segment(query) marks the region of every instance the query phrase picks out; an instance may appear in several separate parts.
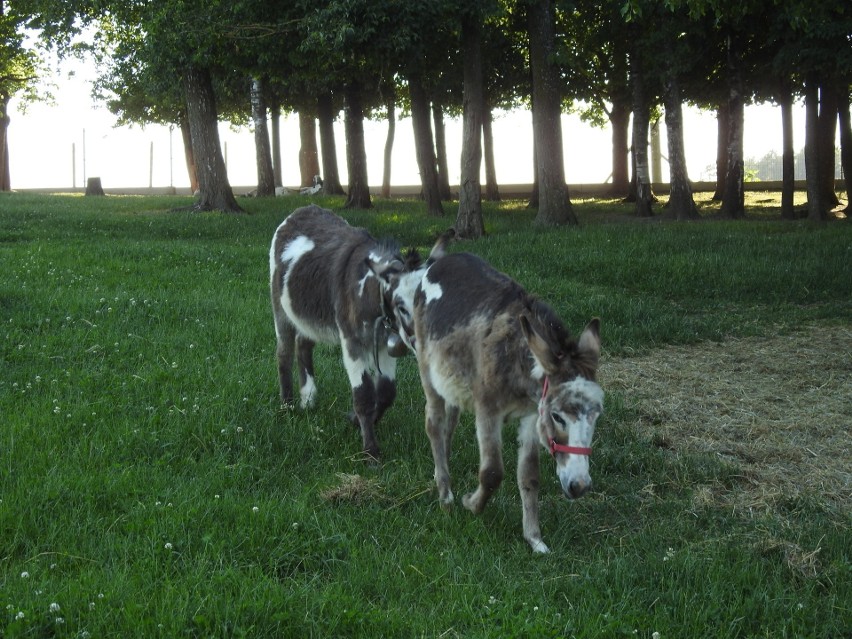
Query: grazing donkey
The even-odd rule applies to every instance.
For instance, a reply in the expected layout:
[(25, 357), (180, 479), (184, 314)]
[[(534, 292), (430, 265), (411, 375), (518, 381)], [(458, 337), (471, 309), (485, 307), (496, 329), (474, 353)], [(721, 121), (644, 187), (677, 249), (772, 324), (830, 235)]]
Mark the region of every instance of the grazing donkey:
[(270, 252), (270, 287), (277, 342), (277, 354), (281, 401), (290, 405), (294, 399), (292, 372), (294, 354), (298, 357), (301, 407), (312, 406), (316, 398), (312, 353), (316, 342), (341, 343), (344, 364), (353, 393), (354, 418), (361, 431), (364, 452), (376, 461), (380, 454), (373, 427), (395, 399), (395, 357), (404, 353), (393, 318), (393, 293), (400, 286), (413, 290), (425, 267), (414, 250), (404, 257), (389, 242), (379, 243), (365, 230), (353, 227), (330, 211), (313, 205), (294, 210), (275, 231)]
[(501, 433), (506, 418), (520, 418), (517, 478), (523, 505), (523, 535), (536, 553), (550, 551), (541, 538), (538, 510), (539, 470), (539, 443), (554, 456), (563, 492), (569, 498), (581, 497), (590, 487), (589, 458), (595, 423), (602, 410), (603, 392), (595, 380), (600, 351), (599, 320), (592, 319), (576, 342), (550, 307), (529, 294), (517, 283), (472, 254), (460, 253), (443, 256), (427, 268), (414, 295), (414, 323), (418, 364), (426, 400), (426, 428), (431, 444), (440, 504), (448, 507), (453, 502), (448, 465), (451, 440), (461, 410), (475, 410), (477, 438), (480, 452), (479, 485), (475, 491), (464, 496), (462, 505), (478, 515), (504, 478)]

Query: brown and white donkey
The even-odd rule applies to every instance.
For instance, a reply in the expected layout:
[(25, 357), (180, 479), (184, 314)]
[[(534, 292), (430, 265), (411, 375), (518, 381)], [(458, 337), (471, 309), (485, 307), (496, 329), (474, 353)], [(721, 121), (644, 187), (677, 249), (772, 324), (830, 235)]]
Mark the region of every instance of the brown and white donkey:
[(562, 490), (569, 499), (580, 497), (590, 488), (589, 459), (596, 421), (603, 410), (603, 391), (595, 380), (600, 351), (599, 320), (593, 319), (575, 342), (553, 310), (546, 304), (526, 292), (516, 281), (490, 267), (484, 260), (465, 252), (440, 256), (425, 271), (413, 296), (413, 324), (418, 365), (426, 398), (425, 423), (433, 454), (439, 502), (447, 508), (453, 501), (448, 464), (452, 437), (461, 410), (474, 411), (480, 458), (478, 488), (462, 498), (463, 506), (478, 515), (504, 478), (501, 432), (506, 419), (520, 418), (517, 476), (523, 507), (523, 535), (535, 552), (549, 552), (540, 533), (538, 505), (540, 446), (553, 455)]
[(301, 405), (308, 408), (316, 401), (316, 390), (312, 353), (316, 342), (341, 344), (344, 364), (352, 390), (355, 422), (360, 427), (365, 455), (378, 460), (379, 450), (374, 427), (395, 398), (395, 358), (406, 351), (399, 340), (392, 307), (398, 307), (400, 316), (408, 314), (403, 305), (392, 300), (398, 288), (403, 299), (411, 299), (425, 267), (414, 250), (403, 256), (393, 243), (376, 241), (365, 229), (353, 227), (332, 212), (313, 205), (294, 210), (276, 229), (270, 251), (270, 289), (277, 341), (277, 355), (281, 400), (286, 405), (294, 401), (292, 370), (295, 354), (298, 360)]

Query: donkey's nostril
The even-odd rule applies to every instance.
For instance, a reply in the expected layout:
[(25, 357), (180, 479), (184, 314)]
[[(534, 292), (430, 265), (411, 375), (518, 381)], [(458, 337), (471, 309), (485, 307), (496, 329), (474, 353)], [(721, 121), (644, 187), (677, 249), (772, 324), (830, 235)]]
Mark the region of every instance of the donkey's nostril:
[(573, 480), (569, 483), (568, 490), (568, 495), (571, 499), (582, 497), (588, 490), (591, 484), (582, 480)]

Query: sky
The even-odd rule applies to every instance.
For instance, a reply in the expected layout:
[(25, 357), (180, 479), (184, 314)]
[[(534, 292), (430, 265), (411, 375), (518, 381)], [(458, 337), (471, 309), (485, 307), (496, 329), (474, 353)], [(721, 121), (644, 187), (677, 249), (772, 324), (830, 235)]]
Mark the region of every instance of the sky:
[[(91, 96), (91, 82), (95, 75), (94, 67), (76, 62), (67, 64), (50, 79), (54, 84), (54, 104), (38, 103), (27, 106), (24, 113), (19, 111), (20, 101), (13, 99), (10, 107), (9, 146), (12, 189), (83, 187), (87, 177), (100, 177), (105, 188), (188, 187), (181, 133), (162, 125), (115, 127), (115, 117)], [(575, 115), (563, 115), (563, 141), (567, 183), (598, 183), (606, 181), (611, 171), (610, 128), (599, 129), (584, 123)], [(499, 184), (530, 183), (533, 178), (531, 113), (522, 109), (508, 114), (494, 114), (495, 163)], [(687, 163), (691, 180), (714, 180), (716, 140), (715, 114), (685, 107), (684, 117)], [(221, 123), (220, 136), (227, 163), (229, 179), (237, 194), (254, 189), (257, 179), (253, 133), (248, 127), (237, 128)], [(781, 122), (779, 106), (762, 105), (746, 107), (744, 150), (746, 157), (760, 158), (772, 149), (781, 154)], [(413, 185), (419, 183), (410, 118), (398, 120), (393, 152), (392, 185)], [(292, 115), (281, 121), (283, 182), (287, 186), (299, 186), (298, 153), (299, 141), (298, 118)], [(387, 122), (365, 121), (369, 183), (376, 186), (381, 183)], [(460, 118), (445, 121), (451, 185), (459, 182), (462, 125)], [(345, 140), (342, 120), (335, 124), (339, 168), (342, 184), (346, 184)], [(804, 108), (798, 104), (794, 110), (794, 148), (801, 148), (804, 138)], [(666, 155), (665, 127), (661, 125), (663, 155)]]

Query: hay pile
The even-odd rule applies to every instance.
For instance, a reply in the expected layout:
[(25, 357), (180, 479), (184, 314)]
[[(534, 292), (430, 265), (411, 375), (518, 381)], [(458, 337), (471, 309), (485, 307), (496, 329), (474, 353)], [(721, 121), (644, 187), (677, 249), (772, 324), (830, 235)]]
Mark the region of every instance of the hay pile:
[(651, 441), (677, 452), (721, 455), (742, 470), (745, 480), (736, 491), (724, 491), (715, 486), (694, 487), (697, 505), (717, 503), (756, 510), (776, 509), (780, 503), (809, 494), (847, 511), (852, 508), (852, 331), (849, 327), (813, 325), (795, 334), (768, 338), (730, 339), (723, 343), (707, 343), (696, 346), (667, 347), (642, 356), (605, 360), (600, 373), (603, 388), (623, 394), (627, 406), (639, 415), (634, 427)]

